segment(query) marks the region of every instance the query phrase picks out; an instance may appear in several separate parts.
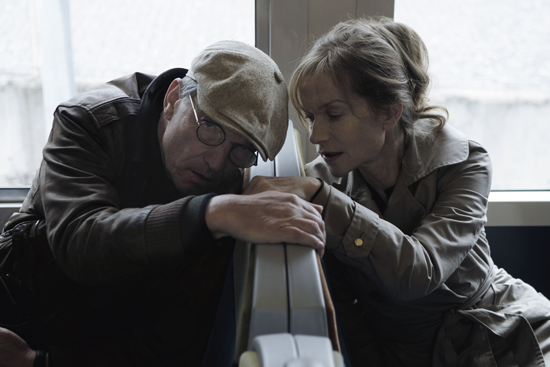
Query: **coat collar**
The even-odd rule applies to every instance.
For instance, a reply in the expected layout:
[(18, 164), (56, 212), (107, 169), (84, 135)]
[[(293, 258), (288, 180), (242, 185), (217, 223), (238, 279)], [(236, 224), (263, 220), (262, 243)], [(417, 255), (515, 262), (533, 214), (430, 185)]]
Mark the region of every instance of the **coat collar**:
[(410, 189), (410, 185), (426, 178), (425, 186), (435, 189), (437, 185), (435, 176), (428, 177), (435, 169), (465, 161), (468, 157), (469, 151), (469, 145), (466, 136), (447, 124), (435, 137), (427, 136), (421, 132), (427, 127), (424, 121), (419, 122), (405, 152), (401, 170), (386, 208), (383, 214), (383, 218), (395, 225), (407, 234), (412, 234), (426, 214), (429, 209), (425, 207), (426, 203), (419, 199)]
[[(469, 150), (469, 144), (466, 136), (447, 124), (433, 139), (420, 132), (429, 126), (427, 122), (418, 121), (413, 134), (406, 148), (401, 170), (385, 210), (381, 212), (373, 199), (369, 188), (358, 170), (351, 171), (347, 176), (338, 178), (331, 175), (326, 166), (320, 157), (308, 166), (308, 174), (318, 176), (362, 205), (375, 212), (381, 217), (395, 225), (405, 233), (412, 234), (418, 224), (426, 214), (425, 203), (420, 202), (410, 190), (411, 185), (425, 178), (437, 169), (445, 166), (462, 162), (468, 158)], [(435, 182), (426, 183), (429, 187), (435, 187)], [(429, 180), (435, 180), (434, 176)]]
[(466, 136), (446, 123), (444, 127), (434, 138), (425, 136), (422, 132), (428, 125), (426, 121), (419, 121), (410, 140), (403, 159), (402, 168), (398, 181), (402, 180), (406, 187), (425, 177), (435, 170), (441, 167), (459, 163), (464, 161), (468, 158), (469, 150), (469, 144)]
[[(448, 124), (443, 127), (434, 138), (421, 133), (428, 127), (428, 123), (424, 121), (418, 121), (410, 140), (407, 145), (402, 163), (402, 169), (397, 180), (396, 184), (402, 184), (408, 186), (427, 176), (435, 170), (441, 167), (459, 163), (464, 161), (468, 158), (469, 152), (469, 144), (466, 136)], [(322, 159), (319, 157), (310, 164), (310, 165), (322, 179), (331, 184), (340, 190), (353, 195), (365, 190), (362, 177), (358, 170), (351, 171), (346, 177), (340, 178), (332, 176), (328, 170)]]
[[(143, 76), (136, 75), (133, 79), (134, 83), (134, 93), (141, 98), (139, 111), (135, 119), (124, 126), (125, 142), (126, 149), (125, 153), (127, 161), (124, 167), (125, 171), (122, 175), (121, 187), (125, 190), (120, 190), (129, 200), (122, 205), (137, 205), (141, 207), (154, 203), (161, 203), (173, 201), (181, 196), (168, 177), (164, 168), (157, 132), (158, 123), (163, 107), (163, 99), (173, 79), (185, 77), (187, 70), (182, 68), (173, 68), (162, 73), (151, 81), (149, 76), (149, 84)], [(122, 79), (117, 84), (125, 83)]]

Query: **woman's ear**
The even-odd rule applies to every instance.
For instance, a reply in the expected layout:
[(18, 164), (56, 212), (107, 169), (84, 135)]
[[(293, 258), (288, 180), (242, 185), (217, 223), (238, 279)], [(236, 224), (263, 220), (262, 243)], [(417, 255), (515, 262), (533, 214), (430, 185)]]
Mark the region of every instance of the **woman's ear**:
[(180, 98), (181, 95), (182, 79), (176, 78), (170, 85), (165, 95), (163, 105), (163, 111), (165, 119), (170, 119), (174, 113), (174, 107), (176, 103)]
[(403, 105), (401, 104), (395, 104), (386, 107), (384, 113), (385, 111), (384, 129), (389, 131), (396, 127), (401, 117), (403, 110)]

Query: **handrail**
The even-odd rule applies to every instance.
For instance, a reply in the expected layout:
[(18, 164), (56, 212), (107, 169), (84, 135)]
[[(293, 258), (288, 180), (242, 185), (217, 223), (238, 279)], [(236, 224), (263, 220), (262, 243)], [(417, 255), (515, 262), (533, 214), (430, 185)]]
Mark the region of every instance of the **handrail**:
[[(282, 366), (284, 361), (298, 361), (302, 358), (313, 358), (323, 366), (331, 367), (343, 364), (338, 362), (341, 356), (338, 352), (333, 352), (333, 347), (329, 338), (329, 328), (319, 265), (316, 253), (312, 248), (293, 244), (254, 244), (247, 249), (252, 256), (244, 256), (255, 263), (252, 268), (247, 264), (234, 264), (253, 270), (253, 280), (247, 286), (252, 288), (250, 319), (242, 322), (249, 321), (247, 349), (240, 357), (243, 365), (256, 367)], [(304, 171), (299, 144), (292, 122), (290, 120), (285, 144), (274, 162), (259, 162), (258, 166), (250, 167), (248, 178), (251, 179), (257, 175), (268, 176), (302, 176)]]

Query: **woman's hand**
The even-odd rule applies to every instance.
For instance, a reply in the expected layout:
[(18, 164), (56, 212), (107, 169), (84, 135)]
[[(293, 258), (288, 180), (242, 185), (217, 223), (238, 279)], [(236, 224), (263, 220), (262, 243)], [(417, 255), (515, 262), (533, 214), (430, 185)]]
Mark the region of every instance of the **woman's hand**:
[(270, 191), (275, 191), (294, 194), (304, 200), (309, 201), (316, 191), (320, 188), (321, 184), (318, 179), (310, 177), (271, 177), (255, 176), (251, 181), (242, 194), (249, 195)]
[(0, 328), (0, 367), (32, 367), (35, 359), (36, 352), (30, 348), (24, 340), (10, 330), (4, 328)]
[(285, 242), (305, 245), (314, 248), (321, 257), (323, 255), (326, 238), (324, 222), (321, 215), (322, 207), (308, 202), (293, 194), (274, 191), (267, 191), (258, 194), (246, 195), (221, 195), (213, 197), (208, 204), (206, 210), (206, 223), (215, 238), (227, 236), (253, 243), (278, 243)]

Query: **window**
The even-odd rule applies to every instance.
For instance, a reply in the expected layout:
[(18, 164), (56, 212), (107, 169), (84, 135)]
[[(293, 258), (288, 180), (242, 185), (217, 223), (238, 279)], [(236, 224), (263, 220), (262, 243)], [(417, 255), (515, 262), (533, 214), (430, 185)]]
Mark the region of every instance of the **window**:
[[(74, 79), (74, 92), (81, 92), (120, 76), (137, 71), (156, 74), (173, 67), (189, 67), (194, 55), (209, 44), (225, 39), (234, 39), (255, 45), (254, 0), (210, 0), (194, 1), (166, 0), (161, 2), (152, 0), (96, 0), (92, 1), (80, 0), (5, 0), (0, 3), (0, 101), (0, 128), (2, 139), (0, 146), (0, 187), (29, 186), (41, 159), (41, 153), (51, 126), (51, 117), (55, 106), (67, 98), (61, 93), (50, 107), (44, 107), (43, 88), (47, 83), (50, 88), (61, 90), (62, 86), (57, 80), (47, 81), (44, 77), (45, 62), (55, 51), (53, 47), (45, 47), (44, 35), (56, 27), (60, 35), (66, 37), (65, 49), (70, 57), (69, 67), (63, 69), (71, 84)], [(56, 15), (61, 18), (64, 10), (68, 16), (69, 21), (66, 29), (62, 29), (55, 20)]]
[(550, 2), (545, 0), (533, 0), (521, 2), (511, 0), (465, 1), (395, 0), (395, 20), (408, 24), (418, 32), (425, 42), (430, 55), (430, 67), (434, 82), (430, 96), (432, 102), (446, 106), (450, 113), (449, 123), (486, 147), (491, 156), (493, 164), (493, 190), (550, 190), (549, 148), (550, 130), (550, 46), (546, 39), (550, 31)]

